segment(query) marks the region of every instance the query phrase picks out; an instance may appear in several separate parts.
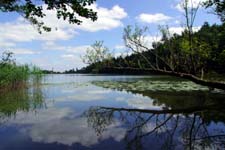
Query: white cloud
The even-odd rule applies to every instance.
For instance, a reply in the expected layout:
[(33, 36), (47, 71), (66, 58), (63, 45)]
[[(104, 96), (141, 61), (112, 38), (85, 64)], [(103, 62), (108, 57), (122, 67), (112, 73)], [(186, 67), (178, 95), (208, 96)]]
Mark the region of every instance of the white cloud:
[(115, 28), (123, 25), (123, 22), (122, 24), (121, 19), (123, 19), (128, 16), (124, 9), (117, 5), (113, 6), (111, 9), (103, 8), (105, 7), (100, 7), (96, 4), (94, 4), (88, 7), (94, 10), (92, 11), (96, 11), (98, 15), (98, 17), (97, 21), (94, 22), (89, 19), (78, 17), (78, 18), (82, 20), (82, 24), (80, 25), (69, 24), (68, 22), (61, 19), (60, 20), (56, 18), (56, 13), (57, 12), (53, 11), (46, 10), (46, 6), (44, 6), (44, 12), (46, 15), (46, 17), (41, 21), (45, 22), (45, 24), (53, 28), (65, 29), (66, 28), (73, 30), (76, 29), (93, 32), (101, 30), (107, 30)]
[(4, 43), (8, 41), (21, 42), (31, 42), (35, 40), (45, 41), (68, 40), (72, 38), (77, 34), (76, 30), (81, 30), (93, 32), (101, 30), (108, 30), (122, 26), (124, 24), (120, 21), (127, 16), (127, 14), (124, 9), (117, 5), (109, 9), (101, 7), (99, 7), (95, 4), (91, 6), (93, 10), (98, 12), (98, 20), (94, 22), (91, 21), (85, 18), (82, 18), (83, 22), (82, 25), (78, 26), (79, 25), (69, 24), (68, 22), (61, 19), (57, 19), (56, 16), (56, 12), (54, 11), (46, 10), (46, 6), (42, 6), (44, 7), (44, 11), (46, 15), (42, 20), (45, 24), (46, 25), (52, 28), (52, 32), (44, 32), (40, 35), (35, 28), (29, 23), (21, 17), (20, 17), (16, 20), (12, 22), (10, 22), (0, 23), (0, 32), (1, 34), (0, 39), (0, 43)]
[(41, 57), (38, 57), (31, 60), (32, 64), (33, 64), (37, 65), (43, 69), (53, 70), (52, 69), (55, 71), (62, 71), (77, 67), (78, 68), (84, 67), (86, 65), (80, 60), (79, 56), (75, 57), (74, 59), (66, 58), (60, 59), (62, 58), (61, 56), (57, 57), (53, 56), (45, 56)]
[(184, 30), (186, 28), (180, 27), (170, 27), (169, 30), (171, 34), (176, 34), (181, 35), (181, 34)]
[[(201, 5), (202, 3), (208, 1), (206, 0), (189, 0), (188, 5), (189, 8), (195, 8), (203, 6)], [(179, 0), (179, 2), (174, 6), (175, 8), (176, 9), (181, 12), (184, 12), (184, 9), (183, 8), (185, 0)]]
[(127, 49), (125, 45), (121, 45), (117, 44), (119, 45), (115, 45), (113, 51), (112, 52), (113, 56), (117, 58), (118, 57), (122, 56), (123, 58), (124, 55), (128, 55), (129, 50)]
[(39, 51), (35, 51), (30, 49), (24, 48), (18, 48), (14, 47), (14, 44), (12, 48), (11, 46), (9, 50), (9, 47), (7, 46), (8, 47), (4, 49), (0, 49), (1, 54), (2, 52), (10, 50), (10, 52), (12, 52), (14, 54), (21, 55), (26, 54), (30, 55), (31, 54), (40, 54), (40, 52)]
[(141, 14), (136, 18), (140, 21), (146, 23), (161, 23), (171, 20), (169, 19), (173, 19), (171, 17), (161, 13), (151, 14), (143, 13)]
[[(176, 34), (181, 35), (181, 33), (186, 29), (183, 27), (170, 27), (169, 30), (171, 34)], [(199, 30), (200, 30), (201, 27), (193, 27), (193, 31), (196, 32)]]
[[(66, 61), (68, 67), (70, 67), (74, 68), (73, 64), (74, 65), (76, 62), (76, 67), (84, 67), (85, 65), (82, 60), (81, 58), (86, 52), (87, 48), (91, 48), (90, 47), (89, 45), (71, 46), (65, 46), (59, 45), (52, 41), (46, 41), (42, 46), (43, 49), (46, 50), (57, 50), (62, 52), (64, 53), (59, 56), (62, 58)], [(66, 67), (66, 69), (70, 69), (68, 68)], [(63, 71), (65, 69), (64, 67)], [(71, 65), (68, 65), (69, 64)]]
[(58, 50), (66, 52), (75, 54), (79, 56), (85, 54), (87, 49), (90, 48), (90, 45), (86, 45), (72, 46), (65, 46), (59, 45), (52, 41), (48, 41), (42, 44), (42, 48), (45, 50)]
[[(144, 37), (143, 40), (144, 45), (149, 48), (153, 48), (152, 47), (153, 42), (157, 42), (160, 41), (161, 37), (162, 36), (156, 36), (148, 35)], [(145, 50), (147, 49), (142, 49)]]
[[(71, 46), (60, 45), (53, 41), (47, 41), (42, 44), (42, 49), (46, 51), (47, 50), (58, 51), (58, 53), (63, 53), (59, 55), (59, 58), (54, 58), (49, 56), (40, 58), (35, 58), (37, 59), (32, 60), (33, 63), (39, 66), (44, 69), (52, 69), (53, 66), (57, 66), (57, 68), (55, 68), (59, 71), (62, 71), (66, 69), (76, 68), (80, 68), (86, 66), (86, 64), (84, 64), (81, 58), (86, 52), (86, 49), (90, 47), (89, 45)], [(60, 60), (62, 61), (58, 61), (58, 59), (62, 59)]]
[(76, 57), (72, 54), (65, 54), (61, 56), (62, 58), (69, 59), (74, 59)]
[(17, 45), (13, 42), (3, 41), (2, 42), (0, 38), (0, 48), (6, 48), (6, 49), (10, 47), (11, 49), (11, 47), (15, 47)]
[(20, 129), (22, 133), (23, 132), (29, 135), (34, 142), (53, 143), (58, 143), (71, 146), (74, 143), (78, 143), (84, 146), (89, 146), (97, 144), (103, 140), (107, 139), (112, 138), (116, 141), (120, 141), (124, 138), (126, 130), (122, 128), (120, 123), (117, 121), (108, 126), (101, 136), (97, 136), (94, 129), (89, 126), (86, 117), (76, 117), (81, 115), (76, 113), (71, 109), (69, 108), (47, 108), (49, 109), (39, 111), (34, 113), (30, 113), (18, 112), (15, 118), (8, 122), (9, 124), (24, 125), (24, 127)]
[[(142, 36), (140, 39), (141, 42), (144, 47), (140, 47), (138, 48), (133, 44), (129, 45), (133, 47), (132, 48), (128, 48), (127, 54), (130, 55), (136, 52), (132, 51), (135, 50), (137, 52), (141, 52), (146, 51), (154, 47), (152, 47), (153, 42), (159, 42), (161, 40), (161, 36), (156, 35), (152, 36), (154, 35), (145, 35), (147, 36)], [(118, 58), (118, 54), (119, 55), (122, 53), (118, 53), (117, 56)]]
[(161, 36), (151, 36), (149, 35), (145, 37), (146, 41), (146, 42), (150, 43), (157, 42), (161, 39)]
[(175, 20), (174, 23), (177, 24), (181, 25), (181, 21), (179, 20)]
[(56, 30), (52, 30), (52, 32), (48, 32), (48, 33), (45, 32), (41, 34), (38, 33), (35, 28), (30, 25), (29, 23), (21, 21), (20, 19), (19, 19), (14, 22), (2, 23), (0, 23), (0, 32), (1, 34), (0, 41), (6, 42), (4, 41), (23, 42), (31, 42), (35, 40), (48, 41), (63, 40), (67, 40), (73, 37), (74, 35), (73, 31), (61, 29)]
[[(161, 35), (159, 36), (155, 36), (147, 35), (143, 40), (145, 46), (149, 48), (153, 48), (152, 47), (153, 42), (158, 42), (160, 41), (162, 37)], [(181, 35), (181, 33), (186, 29), (183, 27), (171, 27), (170, 26), (169, 31), (172, 35), (175, 34)], [(196, 32), (202, 27), (193, 27), (193, 31)]]
[(42, 49), (45, 50), (65, 50), (65, 52), (68, 47), (66, 46), (62, 46), (57, 44), (53, 41), (45, 41), (47, 42), (43, 42), (42, 45)]
[(72, 47), (72, 46), (67, 47), (66, 51), (73, 53), (79, 56), (80, 56), (84, 54), (85, 54), (87, 49), (91, 47), (88, 45), (82, 45), (80, 46), (76, 46)]
[(91, 6), (92, 9), (98, 13), (98, 20), (94, 22), (91, 21), (86, 19), (82, 19), (84, 20), (82, 24), (79, 26), (76, 27), (81, 30), (93, 32), (101, 30), (108, 30), (119, 27), (123, 26), (123, 24), (121, 20), (127, 17), (127, 14), (124, 9), (117, 5), (113, 6), (112, 9), (102, 8), (104, 7), (98, 7), (97, 4), (95, 4)]
[(117, 50), (123, 50), (127, 48), (123, 45), (116, 45), (115, 48)]
[(43, 48), (49, 50), (59, 50), (65, 53), (60, 56), (60, 57), (67, 61), (67, 63), (71, 63), (72, 64), (76, 63), (76, 66), (82, 67), (86, 65), (83, 62), (81, 58), (86, 52), (87, 48), (90, 48), (90, 46), (86, 45), (76, 46), (72, 47), (74, 46), (61, 46), (54, 43), (45, 43), (47, 44), (43, 45)]
[(22, 49), (24, 48), (19, 49), (15, 48), (17, 49), (13, 48), (9, 50), (15, 54), (38, 54), (41, 52), (37, 52), (29, 49)]

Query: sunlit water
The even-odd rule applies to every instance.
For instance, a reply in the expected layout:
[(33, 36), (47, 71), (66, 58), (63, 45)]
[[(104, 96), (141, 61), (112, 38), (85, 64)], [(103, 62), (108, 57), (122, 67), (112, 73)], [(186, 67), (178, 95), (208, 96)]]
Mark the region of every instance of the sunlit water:
[(0, 95), (0, 149), (4, 150), (25, 149), (73, 149), (80, 150), (95, 149), (97, 150), (150, 149), (224, 149), (225, 141), (225, 127), (224, 123), (225, 119), (225, 95), (223, 91), (215, 90), (211, 91), (206, 87), (199, 86), (191, 82), (164, 76), (109, 76), (75, 75), (48, 75), (42, 78), (41, 83), (30, 85), (28, 89), (22, 89), (17, 91), (6, 93)]

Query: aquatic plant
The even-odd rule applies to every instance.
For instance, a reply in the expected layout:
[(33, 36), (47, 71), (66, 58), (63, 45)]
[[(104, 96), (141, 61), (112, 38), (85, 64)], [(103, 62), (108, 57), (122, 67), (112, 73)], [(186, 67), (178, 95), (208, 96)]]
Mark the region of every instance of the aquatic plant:
[(12, 56), (14, 54), (10, 52), (5, 52), (2, 54), (2, 58), (0, 61), (0, 91), (5, 90), (18, 89), (18, 88), (26, 86), (28, 81), (29, 77), (33, 75), (36, 78), (40, 78), (41, 74), (41, 70), (38, 67), (34, 66), (24, 65), (20, 65), (16, 63)]
[(165, 81), (160, 81), (154, 80), (156, 81), (150, 80), (148, 81), (144, 80), (140, 80), (138, 81), (127, 82), (115, 81), (98, 81), (92, 82), (94, 85), (106, 88), (121, 90), (136, 91), (169, 91), (173, 92), (184, 91), (208, 91), (209, 89), (207, 87), (198, 85), (192, 82), (188, 81)]

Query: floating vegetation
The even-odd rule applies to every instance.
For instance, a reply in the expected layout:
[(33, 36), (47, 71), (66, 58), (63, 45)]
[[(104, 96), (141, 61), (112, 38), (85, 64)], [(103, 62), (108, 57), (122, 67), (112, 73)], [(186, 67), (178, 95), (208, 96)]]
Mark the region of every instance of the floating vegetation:
[(148, 80), (140, 80), (136, 81), (129, 82), (113, 81), (93, 81), (92, 84), (105, 88), (115, 89), (119, 90), (138, 91), (208, 91), (209, 89), (208, 87), (199, 85), (189, 81), (162, 81), (156, 80), (158, 81)]

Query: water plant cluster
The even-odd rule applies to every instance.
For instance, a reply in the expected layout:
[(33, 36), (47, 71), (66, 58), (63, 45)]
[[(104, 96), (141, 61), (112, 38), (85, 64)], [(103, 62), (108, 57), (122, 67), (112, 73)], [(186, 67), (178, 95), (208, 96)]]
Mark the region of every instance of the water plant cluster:
[(40, 77), (41, 75), (41, 71), (38, 67), (30, 65), (24, 64), (26, 65), (20, 65), (16, 63), (15, 59), (13, 59), (13, 53), (9, 52), (5, 51), (7, 52), (3, 52), (2, 57), (0, 61), (0, 91), (7, 90), (17, 89), (26, 86), (31, 76), (35, 76), (35, 78)]
[(208, 87), (202, 86), (189, 81), (160, 81), (154, 80), (156, 81), (151, 80), (149, 81), (143, 80), (139, 80), (137, 81), (128, 82), (114, 81), (96, 81), (92, 82), (94, 85), (106, 88), (121, 90), (136, 91), (172, 91), (170, 92), (175, 91), (208, 91), (209, 89)]

